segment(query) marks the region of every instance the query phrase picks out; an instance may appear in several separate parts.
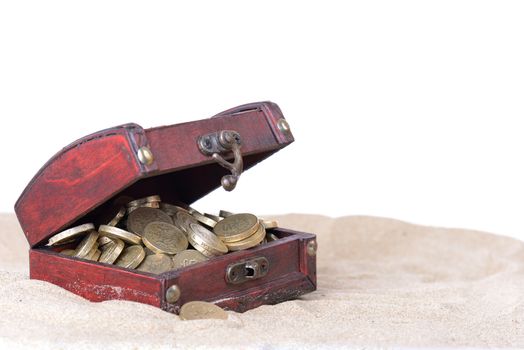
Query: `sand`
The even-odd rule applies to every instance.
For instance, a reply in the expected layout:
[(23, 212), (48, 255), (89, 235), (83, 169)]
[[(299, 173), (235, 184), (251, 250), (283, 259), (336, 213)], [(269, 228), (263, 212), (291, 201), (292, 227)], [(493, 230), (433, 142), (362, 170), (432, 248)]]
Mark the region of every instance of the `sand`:
[(180, 321), (178, 317), (150, 306), (124, 301), (93, 303), (48, 283), (28, 279), (27, 244), (14, 216), (0, 214), (0, 347), (5, 348), (76, 349), (183, 348), (250, 348), (254, 349), (343, 347), (348, 348), (431, 348), (470, 347), (524, 348), (524, 243), (511, 238), (466, 230), (425, 227), (390, 219), (367, 217), (346, 217), (335, 219), (320, 216), (292, 215), (277, 217), (281, 225), (318, 234), (318, 290), (299, 299), (272, 306), (263, 306), (242, 314), (229, 312), (229, 320)]

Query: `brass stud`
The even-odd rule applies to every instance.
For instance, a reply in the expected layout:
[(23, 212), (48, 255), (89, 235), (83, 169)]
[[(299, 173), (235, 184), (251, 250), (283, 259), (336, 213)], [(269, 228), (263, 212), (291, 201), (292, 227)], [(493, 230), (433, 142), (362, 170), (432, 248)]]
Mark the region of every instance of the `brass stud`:
[(317, 251), (317, 244), (316, 240), (310, 240), (307, 245), (307, 251), (308, 255), (313, 256), (315, 256)]
[(143, 164), (146, 165), (150, 165), (153, 163), (154, 159), (153, 155), (151, 151), (148, 147), (144, 146), (140, 148), (137, 153), (139, 161)]
[(286, 119), (282, 118), (277, 121), (277, 126), (279, 130), (283, 133), (287, 133), (286, 134), (290, 132), (290, 128), (289, 124)]
[(172, 304), (176, 302), (180, 298), (181, 292), (180, 288), (176, 285), (173, 285), (169, 287), (166, 292), (166, 300), (167, 302)]

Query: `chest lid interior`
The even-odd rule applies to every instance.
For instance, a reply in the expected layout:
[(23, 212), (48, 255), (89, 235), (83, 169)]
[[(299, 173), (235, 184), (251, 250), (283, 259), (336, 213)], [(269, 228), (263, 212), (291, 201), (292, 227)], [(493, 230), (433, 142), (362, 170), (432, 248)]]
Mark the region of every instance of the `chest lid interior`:
[(139, 198), (153, 194), (159, 194), (164, 202), (190, 204), (220, 186), (224, 176), (231, 174), (231, 170), (219, 165), (212, 155), (213, 151), (221, 151), (220, 155), (232, 162), (233, 154), (227, 149), (221, 149), (220, 144), (208, 143), (203, 146), (202, 140), (213, 137), (224, 130), (236, 132), (239, 137), (240, 152), (244, 171), (292, 142), (293, 136), (278, 106), (270, 102), (259, 102), (240, 106), (220, 113), (211, 118), (173, 125), (144, 129), (136, 124), (128, 124), (104, 130), (84, 137), (67, 146), (50, 159), (37, 173), (24, 190), (15, 205), (15, 212), (31, 247), (44, 243), (54, 234), (71, 226), (87, 222), (104, 223), (104, 213), (109, 212), (115, 201), (123, 197)]

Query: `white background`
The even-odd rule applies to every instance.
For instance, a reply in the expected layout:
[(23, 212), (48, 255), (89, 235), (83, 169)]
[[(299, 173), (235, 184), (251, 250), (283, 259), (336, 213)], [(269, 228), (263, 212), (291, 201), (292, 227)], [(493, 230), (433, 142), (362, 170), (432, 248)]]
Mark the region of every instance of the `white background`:
[(280, 105), (291, 126), (297, 142), (243, 175), (235, 192), (217, 191), (195, 205), (203, 211), (223, 209), (261, 213), (318, 213), (333, 216), (364, 214), (391, 217), (422, 224), (480, 229), (524, 239), (523, 201), (524, 195), (524, 141), (522, 123), (524, 112), (524, 2), (512, 1), (370, 1), (348, 2), (221, 1), (176, 3), (172, 1), (1, 1), (0, 6), (0, 86), (1, 150), (0, 211), (11, 211), (15, 201), (35, 172), (60, 148), (86, 134), (130, 121), (149, 127), (203, 118), (243, 103), (270, 99)]

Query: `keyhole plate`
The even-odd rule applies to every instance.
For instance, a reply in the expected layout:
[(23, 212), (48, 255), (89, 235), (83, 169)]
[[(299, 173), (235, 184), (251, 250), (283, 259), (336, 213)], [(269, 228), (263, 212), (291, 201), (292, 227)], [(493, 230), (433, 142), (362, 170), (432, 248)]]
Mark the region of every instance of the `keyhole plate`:
[(268, 260), (264, 257), (257, 257), (252, 259), (240, 261), (229, 265), (226, 269), (226, 281), (231, 284), (238, 284), (257, 279), (263, 277), (268, 273), (269, 269), (269, 264)]

